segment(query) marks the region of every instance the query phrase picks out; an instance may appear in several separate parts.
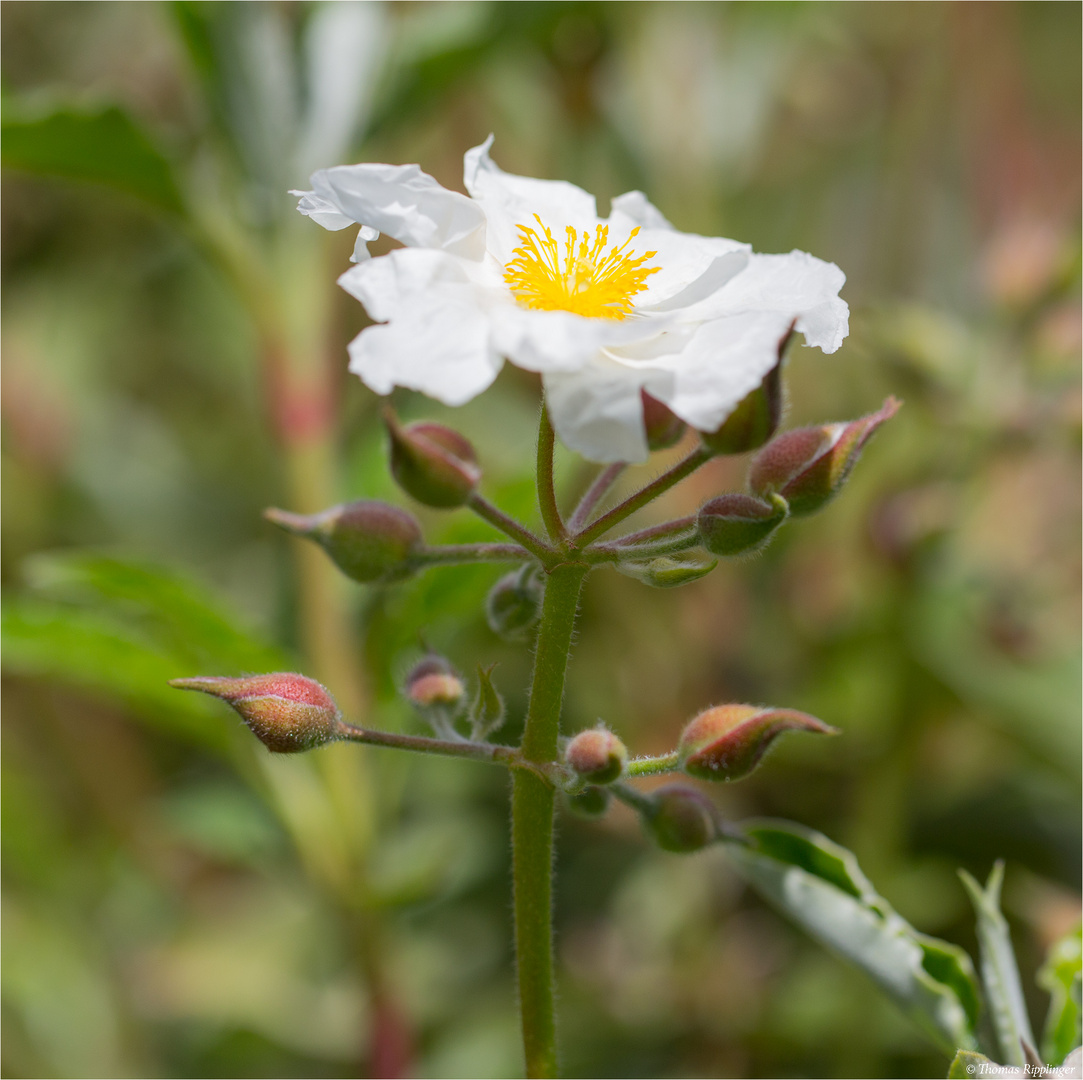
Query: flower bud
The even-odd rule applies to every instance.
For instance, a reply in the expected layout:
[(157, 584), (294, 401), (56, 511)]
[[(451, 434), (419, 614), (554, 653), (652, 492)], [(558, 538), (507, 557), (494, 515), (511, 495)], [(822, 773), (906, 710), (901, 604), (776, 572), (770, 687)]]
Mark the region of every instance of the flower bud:
[(608, 784), (619, 778), (624, 769), (628, 756), (626, 746), (616, 735), (603, 727), (581, 731), (567, 743), (564, 754), (565, 760), (581, 778), (595, 785)]
[(605, 814), (608, 809), (611, 799), (610, 793), (604, 787), (588, 786), (583, 791), (573, 795), (566, 795), (566, 801), (569, 809), (577, 815), (586, 818), (598, 818)]
[(682, 733), (678, 747), (680, 765), (686, 773), (702, 779), (731, 781), (743, 778), (756, 768), (771, 745), (784, 732), (795, 730), (837, 735), (837, 730), (810, 715), (792, 710), (767, 708), (752, 705), (730, 704), (708, 709), (690, 721)]
[(739, 493), (728, 493), (710, 500), (702, 507), (697, 518), (697, 525), (703, 546), (714, 555), (725, 556), (750, 554), (763, 549), (787, 516), (787, 505), (780, 496), (772, 494), (770, 501)]
[(491, 674), (495, 664), (485, 668), (478, 664), (477, 669), (478, 689), (470, 710), (471, 737), (476, 740), (484, 739), (490, 734), (501, 727), (505, 719), (505, 705), (502, 697), (492, 682)]
[(246, 724), (270, 751), (281, 753), (294, 753), (308, 750), (338, 739), (339, 710), (329, 693), (318, 682), (298, 674), (276, 673), (242, 677), (198, 677), (171, 680), (170, 685), (180, 689), (201, 691), (225, 700), (239, 713)]
[(391, 410), (387, 409), (384, 414), (390, 437), (392, 474), (401, 488), (423, 505), (439, 508), (454, 508), (466, 503), (480, 481), (481, 473), (473, 447), (462, 435), (442, 425), (423, 421), (402, 427)]
[(340, 569), (354, 580), (366, 583), (396, 581), (411, 573), (410, 557), (420, 547), (422, 540), (421, 530), (415, 518), (404, 510), (381, 502), (361, 500), (333, 507), (316, 515), (299, 515), (273, 508), (264, 511), (264, 517), (292, 534), (312, 539), (321, 545)]
[(465, 695), (465, 687), (448, 662), (441, 657), (429, 656), (417, 663), (406, 676), (404, 686), (407, 697), (418, 707), (424, 709), (435, 707), (457, 705)]
[(686, 423), (678, 417), (663, 403), (641, 389), (641, 396), (644, 426), (648, 448), (652, 451), (670, 448), (680, 440), (686, 429)]
[(493, 632), (507, 641), (519, 641), (527, 638), (540, 617), (544, 586), (541, 570), (533, 564), (527, 564), (501, 577), (494, 585), (487, 596), (485, 606), (486, 619)]
[(693, 558), (680, 559), (667, 556), (660, 556), (649, 560), (618, 562), (615, 568), (620, 572), (655, 588), (673, 588), (693, 582), (711, 572), (717, 565), (717, 559), (706, 560)]
[(716, 431), (709, 433), (701, 433), (701, 441), (717, 454), (733, 455), (756, 449), (766, 443), (778, 428), (782, 411), (782, 391), (781, 368), (783, 354), (792, 334), (791, 329), (779, 344), (778, 360), (759, 385), (744, 398)]
[(761, 450), (751, 462), (748, 479), (751, 490), (761, 496), (774, 491), (787, 501), (791, 515), (804, 516), (818, 510), (838, 493), (866, 443), (878, 427), (896, 413), (901, 403), (890, 396), (879, 411), (850, 422), (802, 428), (782, 434)]
[(654, 791), (652, 798), (653, 806), (643, 817), (645, 827), (657, 844), (666, 851), (685, 853), (701, 849), (718, 838), (714, 804), (699, 791), (680, 785), (670, 785)]

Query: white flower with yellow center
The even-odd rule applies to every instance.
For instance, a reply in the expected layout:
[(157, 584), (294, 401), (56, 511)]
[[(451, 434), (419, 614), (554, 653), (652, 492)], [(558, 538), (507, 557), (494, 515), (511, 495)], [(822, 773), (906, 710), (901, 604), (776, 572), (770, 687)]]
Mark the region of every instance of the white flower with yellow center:
[[(570, 183), (521, 177), (501, 171), (489, 158), (490, 139), (465, 154), (465, 185), (470, 197), (445, 189), (415, 165), (358, 164), (321, 170), (312, 175), (313, 191), (301, 192), (299, 210), (330, 230), (361, 224), (353, 265), (338, 281), (377, 321), (350, 344), (350, 369), (378, 394), (408, 386), (454, 407), (471, 399), (491, 385), (505, 360), (541, 374), (553, 425), (564, 443), (595, 462), (642, 461), (648, 456), (641, 391), (663, 402), (680, 418), (701, 431), (714, 431), (775, 364), (779, 342), (793, 324), (810, 344), (832, 353), (847, 335), (848, 307), (837, 295), (845, 279), (838, 267), (797, 250), (785, 255), (760, 255), (739, 242), (678, 232), (639, 191), (613, 198), (609, 219), (599, 219), (594, 197)], [(383, 232), (405, 246), (370, 260), (366, 244)]]

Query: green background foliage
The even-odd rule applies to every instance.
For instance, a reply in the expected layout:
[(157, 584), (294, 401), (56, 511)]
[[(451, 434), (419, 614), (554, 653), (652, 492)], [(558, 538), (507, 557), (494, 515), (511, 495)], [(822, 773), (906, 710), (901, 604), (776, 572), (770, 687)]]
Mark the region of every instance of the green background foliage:
[[(590, 579), (570, 671), (565, 731), (606, 721), (637, 754), (669, 752), (686, 720), (707, 704), (746, 700), (805, 710), (844, 730), (842, 739), (786, 741), (748, 782), (710, 792), (728, 817), (790, 817), (852, 849), (878, 894), (915, 929), (979, 953), (959, 865), (984, 881), (995, 858), (1007, 860), (1002, 899), (1036, 1032), (1045, 1006), (1033, 976), (1079, 914), (1079, 6), (1075, 4), (483, 3), (312, 5), (22, 2), (3, 5), (4, 435), (3, 1071), (9, 1076), (507, 1076), (520, 1070), (511, 958), (506, 776), (484, 766), (344, 746), (272, 760), (218, 702), (166, 688), (169, 677), (295, 668), (319, 677), (369, 727), (420, 730), (397, 694), (402, 675), (427, 643), (467, 672), (494, 662), (512, 739), (523, 715), (529, 653), (490, 634), (481, 608), (500, 567), (446, 567), (386, 590), (340, 583), (261, 520), (260, 509), (365, 496), (410, 505), (388, 477), (378, 399), (345, 372), (345, 346), (366, 317), (332, 282), (347, 264), (353, 233), (326, 234), (291, 209), (311, 167), (361, 160), (413, 162), (458, 188), (463, 151), (495, 131), (495, 160), (513, 172), (570, 179), (607, 198), (641, 187), (679, 229), (749, 240), (759, 251), (809, 250), (846, 270), (852, 335), (836, 355), (795, 348), (786, 372), (789, 426), (859, 416), (894, 392), (907, 404), (873, 442), (843, 494), (823, 515), (790, 525), (761, 558), (728, 563), (681, 591), (659, 591), (607, 572)], [(678, 857), (648, 847), (631, 812), (618, 806), (603, 820), (560, 819), (556, 915), (564, 1070), (571, 1076), (942, 1076), (948, 1061), (885, 997), (747, 890), (724, 848)], [(538, 384), (509, 367), (484, 397), (454, 412), (406, 392), (394, 396), (401, 414), (450, 422), (476, 443), (492, 501), (533, 522), (531, 470)], [(682, 514), (743, 481), (743, 461), (718, 459), (641, 517)], [(418, 512), (433, 543), (492, 538), (464, 512)], [(566, 503), (585, 486), (590, 471), (563, 453), (557, 480)]]

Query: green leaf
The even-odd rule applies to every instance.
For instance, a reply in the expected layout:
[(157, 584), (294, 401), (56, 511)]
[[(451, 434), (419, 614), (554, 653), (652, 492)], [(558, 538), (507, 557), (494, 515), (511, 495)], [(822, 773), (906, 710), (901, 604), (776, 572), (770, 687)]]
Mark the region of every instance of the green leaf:
[(1000, 910), (999, 900), (1003, 877), (1003, 863), (998, 861), (992, 869), (984, 890), (970, 874), (961, 870), (960, 877), (970, 897), (978, 919), (977, 931), (981, 953), (981, 964), (984, 987), (1003, 1060), (1009, 1065), (1022, 1066), (1026, 1065), (1025, 1046), (1035, 1047), (1036, 1043), (1027, 1014), (1016, 960), (1007, 923)]
[(1043, 1061), (1058, 1066), (1081, 1041), (1081, 959), (1083, 955), (1083, 927), (1078, 924), (1074, 929), (1054, 943), (1050, 948), (1044, 964), (1037, 974), (1037, 983), (1052, 995), (1042, 1041)]
[(917, 932), (880, 897), (860, 869), (852, 853), (811, 829), (785, 821), (757, 820), (741, 824), (749, 844), (728, 847), (739, 871), (763, 897), (823, 944), (867, 973), (945, 1052), (974, 1047), (980, 1000), (972, 963), (964, 949)]
[(116, 105), (90, 110), (63, 106), (40, 116), (20, 115), (19, 106), (6, 103), (1, 127), (2, 163), (8, 167), (49, 175), (100, 183), (140, 199), (158, 210), (174, 216), (185, 216), (186, 207), (172, 164), (131, 116)]
[(979, 1076), (1024, 1076), (1023, 1070), (997, 1064), (983, 1054), (968, 1050), (959, 1050), (952, 1062), (947, 1073), (947, 1080), (971, 1080)]
[(477, 664), (477, 677), (478, 681), (477, 694), (470, 708), (471, 738), (477, 740), (484, 739), (503, 724), (505, 717), (505, 706), (500, 694), (492, 683), (491, 674), (495, 664), (486, 668)]

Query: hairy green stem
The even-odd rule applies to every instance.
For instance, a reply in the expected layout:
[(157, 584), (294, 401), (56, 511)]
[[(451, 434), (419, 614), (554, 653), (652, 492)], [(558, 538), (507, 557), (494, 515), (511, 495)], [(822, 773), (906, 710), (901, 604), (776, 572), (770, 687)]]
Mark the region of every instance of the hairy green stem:
[(513, 765), (519, 760), (519, 753), (515, 748), (457, 738), (453, 739), (440, 739), (364, 729), (340, 720), (336, 726), (336, 734), (342, 739), (366, 744), (469, 759), (500, 764)]
[(602, 468), (580, 501), (568, 523), (568, 530), (573, 533), (579, 531), (587, 522), (590, 515), (612, 485), (627, 466), (621, 461)]
[[(554, 788), (540, 777), (524, 770), (516, 770), (513, 780), (512, 805), (513, 876), (516, 952), (522, 1028), (527, 1078), (557, 1076), (552, 941), (552, 883)], [(569, 652), (582, 582), (589, 568), (581, 563), (563, 563), (552, 570), (547, 580), (535, 652), (534, 673), (520, 754), (527, 761), (543, 766), (557, 757), (560, 714)]]
[(623, 535), (609, 542), (606, 546), (623, 546), (642, 543), (670, 536), (696, 527), (697, 521), (697, 514), (688, 516), (651, 526), (635, 532)]
[(420, 569), (430, 566), (492, 561), (501, 562), (527, 562), (533, 557), (529, 551), (519, 545), (494, 543), (476, 543), (472, 544), (439, 545), (427, 546), (412, 554), (411, 559)]
[(640, 490), (597, 519), (572, 538), (577, 547), (582, 548), (639, 509), (685, 478), (713, 457), (713, 452), (701, 444), (673, 467)]
[(562, 545), (568, 536), (559, 511), (555, 495), (554, 472), (555, 433), (551, 423), (547, 407), (543, 402), (539, 424), (537, 455), (537, 489), (540, 512), (550, 539)]
[(679, 756), (677, 750), (668, 754), (655, 757), (643, 757), (630, 760), (625, 767), (625, 775), (632, 777), (654, 775), (676, 771), (679, 767)]
[(678, 554), (701, 545), (701, 539), (697, 531), (690, 531), (649, 543), (629, 545), (609, 544), (592, 545), (582, 553), (584, 558), (592, 562), (617, 562), (645, 560), (667, 555)]
[(467, 504), (476, 514), (521, 544), (525, 549), (545, 563), (551, 564), (555, 554), (554, 550), (535, 534), (475, 492), (470, 497)]

